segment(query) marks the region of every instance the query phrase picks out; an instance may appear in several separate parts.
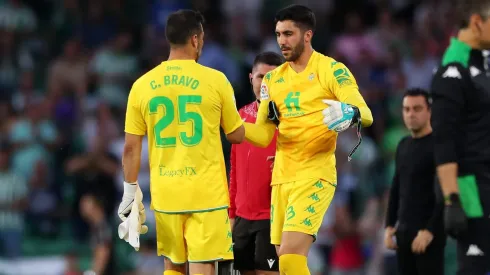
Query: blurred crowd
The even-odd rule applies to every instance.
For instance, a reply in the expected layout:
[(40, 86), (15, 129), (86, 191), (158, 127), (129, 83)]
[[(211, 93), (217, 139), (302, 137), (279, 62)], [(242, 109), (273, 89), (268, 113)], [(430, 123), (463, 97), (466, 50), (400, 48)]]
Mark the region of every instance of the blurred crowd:
[[(124, 140), (124, 118), (126, 101), (132, 82), (148, 70), (166, 59), (169, 51), (164, 35), (165, 19), (170, 12), (183, 8), (199, 9), (206, 17), (204, 50), (199, 63), (223, 71), (234, 86), (238, 108), (254, 100), (247, 76), (255, 55), (263, 51), (279, 51), (275, 38), (273, 17), (276, 11), (290, 3), (305, 4), (314, 10), (318, 21), (313, 43), (315, 50), (344, 62), (353, 72), (362, 93), (373, 113), (375, 122), (372, 128), (363, 130), (363, 143), (352, 162), (347, 162), (347, 154), (358, 139), (354, 131), (343, 133), (338, 139), (338, 186), (334, 202), (325, 219), (309, 263), (314, 274), (324, 274), (328, 271), (362, 270), (367, 274), (389, 274), (395, 264), (392, 254), (382, 248), (384, 207), (393, 172), (393, 157), (398, 141), (407, 133), (401, 121), (401, 98), (405, 89), (413, 87), (429, 88), (433, 70), (453, 33), (453, 7), (443, 0), (355, 0), (350, 1), (330, 0), (103, 0), (0, 0), (0, 133), (0, 253), (6, 259), (24, 259), (43, 256), (62, 257), (64, 274), (76, 274), (90, 267), (93, 249), (102, 243), (111, 247), (111, 260), (118, 273), (133, 271), (137, 274), (161, 274), (163, 261), (155, 256), (154, 230), (147, 237), (140, 252), (134, 256), (126, 244), (117, 240), (115, 209), (121, 196), (122, 174), (120, 162)], [(148, 152), (145, 144), (139, 181), (149, 202)], [(224, 152), (228, 159), (230, 145), (224, 141)], [(150, 229), (153, 220), (149, 211)]]

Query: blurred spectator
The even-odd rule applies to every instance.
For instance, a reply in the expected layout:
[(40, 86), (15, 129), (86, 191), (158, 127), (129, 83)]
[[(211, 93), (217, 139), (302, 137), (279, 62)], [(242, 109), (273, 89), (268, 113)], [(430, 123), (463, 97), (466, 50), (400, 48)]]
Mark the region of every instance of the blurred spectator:
[(29, 222), (33, 227), (31, 233), (39, 236), (48, 237), (54, 237), (58, 232), (57, 213), (57, 209), (59, 201), (59, 197), (54, 187), (52, 174), (51, 176), (47, 163), (43, 160), (39, 160), (35, 165), (34, 172), (29, 183), (29, 205), (27, 211), (27, 218)]
[(83, 136), (86, 146), (86, 152), (92, 152), (98, 150), (99, 142), (110, 143), (116, 139), (120, 131), (113, 115), (108, 105), (102, 102), (98, 104), (98, 105), (94, 113), (85, 117), (82, 127), (83, 131)]
[(14, 110), (17, 114), (26, 113), (26, 106), (30, 105), (31, 102), (40, 102), (43, 98), (41, 91), (35, 89), (34, 84), (34, 73), (31, 71), (25, 71), (20, 74), (18, 87), (16, 91), (12, 94), (12, 105)]
[(13, 145), (12, 160), (13, 168), (15, 172), (25, 176), (27, 181), (31, 179), (35, 165), (39, 160), (43, 159), (51, 163), (52, 159), (51, 149), (55, 149), (58, 136), (55, 126), (49, 117), (49, 102), (43, 100), (41, 101), (29, 102), (26, 108), (25, 115), (20, 117), (12, 126), (10, 130), (10, 138)]
[(139, 66), (137, 58), (130, 51), (133, 38), (132, 33), (128, 30), (121, 30), (118, 34), (113, 37), (108, 46), (102, 48), (96, 52), (90, 65), (90, 72), (94, 75), (97, 86), (96, 94), (98, 98), (106, 102), (111, 106), (121, 108), (125, 108), (126, 102), (132, 83), (136, 78)]
[(2, 255), (12, 258), (21, 256), (22, 236), (24, 228), (23, 213), (27, 205), (27, 188), (25, 180), (11, 169), (9, 165), (9, 145), (3, 142), (0, 145), (0, 244)]
[(106, 10), (104, 9), (103, 2), (95, 0), (90, 0), (85, 2), (88, 6), (88, 10), (84, 17), (80, 26), (79, 30), (82, 40), (82, 44), (87, 51), (92, 52), (102, 46), (107, 42), (115, 35), (116, 31), (116, 21), (106, 14)]
[(406, 89), (415, 88), (430, 89), (433, 72), (439, 63), (435, 59), (426, 52), (427, 44), (424, 39), (415, 37), (416, 38), (412, 38), (411, 45), (411, 57), (404, 60), (402, 64), (402, 68), (404, 76), (406, 80)]
[(0, 5), (0, 29), (23, 33), (32, 31), (36, 29), (37, 25), (37, 19), (36, 15), (30, 7), (24, 4), (22, 0), (4, 0)]
[(67, 161), (66, 167), (66, 171), (69, 175), (73, 175), (75, 184), (74, 189), (75, 202), (74, 209), (73, 222), (75, 235), (82, 241), (86, 235), (86, 227), (80, 219), (78, 207), (80, 199), (87, 194), (95, 194), (104, 200), (100, 202), (106, 216), (111, 218), (114, 209), (117, 194), (114, 180), (118, 167), (118, 160), (108, 152), (108, 144), (109, 140), (105, 140), (104, 137), (99, 135), (92, 150), (73, 157)]
[(200, 64), (216, 69), (224, 73), (232, 84), (239, 84), (238, 81), (240, 77), (240, 73), (238, 65), (230, 56), (226, 48), (221, 44), (217, 40), (219, 33), (218, 24), (215, 24), (210, 26), (209, 25), (210, 31), (205, 30), (206, 35), (203, 49), (202, 54), (199, 60)]
[(358, 13), (354, 12), (349, 12), (345, 17), (345, 33), (343, 33), (338, 36), (334, 45), (334, 52), (341, 57), (346, 60), (348, 64), (356, 64), (360, 60), (362, 51), (369, 55), (374, 55), (377, 51), (376, 45), (372, 39), (365, 33), (362, 18)]
[(60, 96), (67, 90), (70, 94), (74, 94), (80, 103), (85, 99), (88, 87), (88, 69), (86, 60), (81, 51), (80, 40), (73, 38), (64, 43), (62, 54), (51, 63), (48, 76), (48, 92), (54, 96)]
[(114, 247), (112, 231), (109, 220), (104, 211), (104, 203), (101, 198), (91, 194), (87, 194), (80, 199), (80, 208), (81, 214), (84, 219), (90, 226), (90, 242), (93, 254), (93, 259), (90, 270), (94, 272), (89, 274), (111, 275), (115, 274), (114, 251)]
[(8, 94), (6, 95), (11, 95), (15, 86), (18, 82), (19, 74), (25, 70), (32, 70), (34, 65), (33, 58), (26, 48), (16, 44), (14, 33), (0, 30), (0, 88)]
[(52, 31), (53, 33), (51, 34), (53, 43), (53, 52), (56, 53), (63, 51), (61, 45), (65, 45), (65, 42), (76, 33), (78, 28), (82, 22), (82, 14), (80, 2), (79, 0), (61, 0), (62, 4), (60, 5), (55, 5), (54, 10), (51, 17)]

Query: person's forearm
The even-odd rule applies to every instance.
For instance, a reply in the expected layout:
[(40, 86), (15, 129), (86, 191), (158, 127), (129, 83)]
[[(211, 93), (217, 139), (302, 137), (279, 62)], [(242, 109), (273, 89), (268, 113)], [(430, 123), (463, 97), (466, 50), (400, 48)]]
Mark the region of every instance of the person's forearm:
[(444, 197), (446, 197), (450, 194), (455, 193), (459, 193), (457, 182), (458, 168), (458, 167), (457, 163), (448, 163), (437, 166), (437, 172), (440, 184)]
[(268, 146), (271, 142), (274, 136), (275, 132), (275, 128), (274, 124), (253, 124), (245, 122), (244, 124), (245, 128), (245, 139), (252, 144), (256, 146), (264, 148)]
[(432, 233), (434, 233), (437, 229), (440, 223), (443, 218), (444, 204), (444, 200), (442, 192), (440, 186), (439, 180), (436, 176), (435, 179), (434, 186), (435, 204), (432, 213), (432, 215), (428, 222), (427, 226), (427, 230), (428, 230)]
[(141, 155), (141, 145), (138, 149), (136, 146), (125, 146), (124, 149), (122, 161), (124, 177), (125, 182), (132, 183), (136, 182), (138, 178), (138, 173), (140, 169)]
[(397, 173), (394, 178), (392, 186), (391, 185), (386, 212), (385, 223), (385, 227), (395, 227), (396, 224), (398, 219), (399, 194), (399, 178), (398, 173)]
[(95, 273), (96, 274), (103, 274), (106, 268), (109, 261), (110, 253), (110, 248), (105, 244), (99, 244), (95, 250), (94, 260), (93, 264), (92, 269)]

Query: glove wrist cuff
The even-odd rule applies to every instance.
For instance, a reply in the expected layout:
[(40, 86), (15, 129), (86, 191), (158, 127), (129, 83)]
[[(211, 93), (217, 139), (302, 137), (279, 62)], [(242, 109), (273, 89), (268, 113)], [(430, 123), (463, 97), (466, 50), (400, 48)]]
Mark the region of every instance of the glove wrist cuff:
[(455, 193), (451, 193), (445, 197), (445, 201), (446, 205), (459, 204), (460, 202), (459, 194)]
[(354, 112), (354, 114), (351, 122), (351, 126), (356, 125), (359, 123), (360, 123), (361, 118), (360, 113), (360, 109), (355, 106), (351, 105), (352, 108)]
[(138, 187), (138, 181), (137, 181), (133, 183), (124, 182), (124, 192), (123, 196), (125, 197), (129, 197), (134, 198), (136, 192)]

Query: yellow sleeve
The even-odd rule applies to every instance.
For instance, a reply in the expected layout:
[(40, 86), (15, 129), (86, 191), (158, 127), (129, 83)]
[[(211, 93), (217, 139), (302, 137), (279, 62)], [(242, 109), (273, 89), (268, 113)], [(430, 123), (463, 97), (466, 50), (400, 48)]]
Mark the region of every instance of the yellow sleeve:
[(221, 112), (221, 126), (225, 134), (230, 134), (242, 125), (244, 124), (239, 114), (237, 109), (235, 100), (233, 87), (224, 75), (224, 73), (218, 83), (218, 90), (220, 94), (222, 107)]
[(268, 119), (268, 106), (271, 99), (269, 94), (268, 85), (268, 81), (270, 81), (270, 72), (264, 78), (261, 86), (260, 97), (261, 100), (257, 115), (256, 124), (246, 123), (244, 124), (245, 128), (245, 137), (247, 141), (256, 146), (261, 147), (267, 147), (271, 142), (275, 134), (276, 126), (273, 122)]
[(137, 86), (135, 82), (129, 94), (126, 112), (125, 127), (125, 132), (131, 134), (143, 136), (146, 134), (147, 126), (144, 117), (142, 113), (141, 103), (138, 95)]
[(373, 120), (372, 113), (359, 91), (358, 86), (354, 77), (350, 71), (343, 63), (339, 62), (331, 62), (333, 63), (327, 66), (331, 67), (328, 74), (323, 76), (327, 79), (325, 79), (324, 83), (328, 83), (330, 89), (334, 94), (337, 99), (341, 102), (347, 103), (357, 107), (359, 109), (361, 117), (361, 122), (362, 126), (367, 127), (373, 124)]

